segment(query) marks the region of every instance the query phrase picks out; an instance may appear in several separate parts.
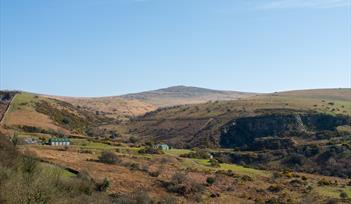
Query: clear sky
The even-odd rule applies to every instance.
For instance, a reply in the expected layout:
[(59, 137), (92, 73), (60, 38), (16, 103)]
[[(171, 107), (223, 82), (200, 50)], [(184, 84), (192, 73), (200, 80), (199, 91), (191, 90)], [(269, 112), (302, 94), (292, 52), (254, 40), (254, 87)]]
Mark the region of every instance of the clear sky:
[(56, 95), (77, 96), (97, 96), (116, 95), (178, 85), (196, 86), (215, 89), (260, 92), (269, 92), (285, 90), (332, 87), (351, 87), (351, 0), (1, 0), (1, 68), (0, 89), (15, 89)]

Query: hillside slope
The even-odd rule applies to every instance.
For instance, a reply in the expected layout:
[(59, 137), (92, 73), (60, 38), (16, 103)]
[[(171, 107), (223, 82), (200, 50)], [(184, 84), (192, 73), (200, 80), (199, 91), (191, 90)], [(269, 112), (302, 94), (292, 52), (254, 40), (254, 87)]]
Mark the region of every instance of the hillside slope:
[(152, 104), (158, 107), (162, 107), (178, 105), (191, 104), (202, 103), (210, 101), (223, 100), (235, 100), (239, 98), (245, 98), (249, 96), (256, 95), (253, 93), (249, 93), (233, 91), (223, 91), (207, 89), (203, 88), (182, 86), (175, 86), (167, 88), (144, 92), (132, 94), (123, 95), (120, 97), (127, 99), (136, 99), (147, 103)]
[(10, 105), (7, 113), (3, 121), (3, 125), (8, 129), (20, 130), (26, 132), (53, 134), (85, 134), (88, 129), (97, 125), (107, 123), (111, 123), (111, 119), (105, 117), (79, 108), (69, 103), (55, 99), (45, 97), (31, 93), (21, 92), (22, 93), (17, 93)]
[(184, 147), (184, 145), (197, 146), (201, 145), (208, 146), (220, 146), (220, 134), (226, 124), (238, 118), (250, 117), (264, 115), (278, 114), (292, 115), (297, 113), (306, 114), (315, 114), (319, 113), (331, 115), (351, 116), (351, 99), (348, 97), (351, 93), (351, 89), (329, 89), (327, 90), (314, 90), (291, 92), (286, 92), (262, 95), (234, 101), (218, 101), (201, 104), (191, 105), (187, 105), (171, 108), (164, 108), (147, 114), (130, 123), (131, 128), (131, 132), (144, 138), (167, 142), (173, 145)]
[(50, 96), (46, 96), (49, 98), (53, 98), (64, 101), (70, 103), (75, 106), (87, 111), (94, 112), (98, 114), (103, 115), (107, 117), (121, 120), (125, 120), (132, 116), (137, 116), (145, 114), (147, 112), (155, 110), (157, 107), (151, 104), (146, 103), (142, 101), (134, 99), (125, 99), (118, 96), (92, 98), (72, 97)]
[(160, 107), (166, 107), (178, 105), (192, 104), (203, 103), (208, 101), (225, 100), (235, 100), (239, 98), (246, 98), (255, 94), (242, 92), (228, 91), (220, 91), (195, 87), (177, 86), (171, 87), (157, 90), (119, 96), (87, 98), (75, 97), (47, 96), (49, 98), (53, 98), (67, 102), (80, 107), (87, 111), (96, 112), (110, 118), (125, 120), (131, 116), (139, 116), (151, 111), (153, 111)]
[(327, 90), (313, 90), (267, 94), (234, 101), (218, 101), (201, 104), (180, 106), (171, 108), (165, 108), (149, 113), (130, 122), (129, 127), (129, 134), (139, 136), (141, 141), (159, 143), (165, 143), (178, 148), (191, 148), (195, 147), (217, 149), (218, 152), (213, 152), (214, 159), (228, 163), (243, 164), (257, 168), (263, 168), (271, 170), (286, 169), (346, 178), (351, 176), (351, 101), (348, 97), (351, 93), (351, 89), (329, 89)]

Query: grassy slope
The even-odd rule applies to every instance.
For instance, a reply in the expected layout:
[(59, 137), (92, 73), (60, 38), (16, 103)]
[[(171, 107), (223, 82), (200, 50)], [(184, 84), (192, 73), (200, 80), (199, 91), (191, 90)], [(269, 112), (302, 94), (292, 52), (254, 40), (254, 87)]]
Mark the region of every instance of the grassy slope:
[(166, 108), (149, 113), (130, 123), (130, 128), (134, 134), (144, 136), (150, 139), (154, 139), (157, 141), (165, 141), (173, 144), (180, 143), (184, 143), (194, 136), (199, 137), (209, 135), (215, 136), (219, 134), (220, 127), (233, 119), (240, 117), (254, 116), (264, 113), (280, 112), (289, 110), (302, 111), (313, 111), (336, 115), (336, 114), (351, 115), (351, 101), (348, 96), (351, 95), (351, 89), (335, 89), (331, 90), (320, 90), (300, 91), (294, 92), (269, 94), (251, 97), (246, 99), (231, 101), (218, 101), (201, 104), (180, 106), (181, 107)]
[(66, 132), (65, 130), (57, 125), (51, 120), (49, 116), (39, 113), (35, 109), (35, 104), (40, 101), (40, 98), (35, 96), (34, 94), (22, 92), (16, 95), (14, 99), (4, 120), (4, 125), (9, 126), (9, 127), (22, 125), (33, 126), (45, 129), (62, 130)]
[(86, 128), (92, 124), (97, 124), (109, 121), (103, 116), (97, 116), (92, 112), (81, 110), (70, 104), (65, 102), (29, 93), (23, 92), (16, 95), (4, 120), (4, 125), (11, 128), (16, 128), (20, 126), (29, 126), (34, 127), (48, 131), (60, 131), (69, 134), (82, 134)]
[[(233, 101), (220, 101), (201, 104), (184, 106), (161, 110), (155, 114), (150, 114), (152, 119), (157, 118), (203, 118), (233, 116), (239, 115), (240, 110), (244, 110), (248, 114), (249, 114), (256, 110), (263, 109), (281, 109), (286, 108), (286, 109), (309, 110), (315, 110), (321, 112), (327, 112), (331, 113), (351, 115), (351, 89), (335, 89), (331, 90), (327, 90), (325, 94), (321, 94), (322, 90), (316, 90), (316, 96), (313, 91), (309, 91), (308, 94), (303, 94), (306, 92), (285, 92), (274, 94), (269, 94), (251, 97), (246, 99)], [(336, 104), (334, 105), (327, 104), (331, 102)], [(339, 110), (330, 111), (334, 108)], [(332, 94), (328, 94), (332, 92)]]

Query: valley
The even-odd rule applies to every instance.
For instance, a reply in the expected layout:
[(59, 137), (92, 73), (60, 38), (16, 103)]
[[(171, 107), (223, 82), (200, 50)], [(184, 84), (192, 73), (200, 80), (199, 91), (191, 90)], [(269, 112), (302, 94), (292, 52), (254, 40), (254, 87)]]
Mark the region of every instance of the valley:
[[(16, 142), (17, 151), (32, 155), (45, 164), (53, 165), (71, 172), (70, 176), (80, 178), (83, 173), (98, 184), (107, 179), (110, 187), (102, 194), (107, 202), (122, 203), (126, 200), (138, 203), (138, 199), (149, 200), (143, 203), (335, 203), (350, 203), (351, 193), (351, 89), (327, 89), (280, 92), (265, 94), (220, 91), (191, 87), (178, 86), (159, 90), (113, 97), (93, 98), (79, 98), (52, 96), (23, 92), (2, 92), (4, 115), (0, 131), (2, 136)], [(68, 148), (47, 145), (50, 138), (68, 138), (71, 143)], [(165, 144), (172, 148), (161, 150), (154, 147), (158, 144)], [(107, 164), (103, 159), (104, 154), (110, 154), (112, 162)], [(37, 141), (29, 144), (28, 139)]]

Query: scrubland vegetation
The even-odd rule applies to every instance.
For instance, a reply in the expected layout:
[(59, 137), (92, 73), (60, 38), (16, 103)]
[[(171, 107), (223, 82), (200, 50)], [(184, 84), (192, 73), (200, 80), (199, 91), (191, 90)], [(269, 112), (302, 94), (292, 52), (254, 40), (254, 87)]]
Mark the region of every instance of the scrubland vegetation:
[(98, 191), (106, 191), (106, 184), (103, 188), (92, 180), (87, 174), (81, 173), (77, 175), (71, 176), (62, 169), (46, 165), (41, 165), (40, 161), (28, 152), (24, 154), (17, 152), (14, 146), (5, 136), (1, 135), (0, 140), (0, 153), (1, 157), (0, 164), (0, 203), (31, 203), (35, 204), (40, 203), (74, 203), (78, 202), (93, 203), (110, 203), (109, 197), (104, 193)]
[[(303, 97), (290, 93), (278, 93), (233, 101), (213, 101), (202, 104), (186, 105), (162, 108), (138, 117), (132, 116), (129, 121), (110, 118), (102, 112), (80, 107), (58, 100), (26, 93), (17, 94), (11, 105), (1, 127), (4, 134), (1, 138), (0, 197), (2, 203), (108, 203), (246, 203), (349, 203), (351, 195), (351, 148), (350, 103), (347, 97), (337, 94), (317, 96), (306, 92)], [(61, 137), (70, 138), (71, 143), (70, 147), (52, 147), (44, 144), (52, 137)], [(173, 147), (168, 150), (161, 150), (153, 147), (161, 142)], [(25, 142), (28, 137), (40, 142), (36, 144), (29, 144)], [(335, 90), (342, 93), (346, 90)]]

